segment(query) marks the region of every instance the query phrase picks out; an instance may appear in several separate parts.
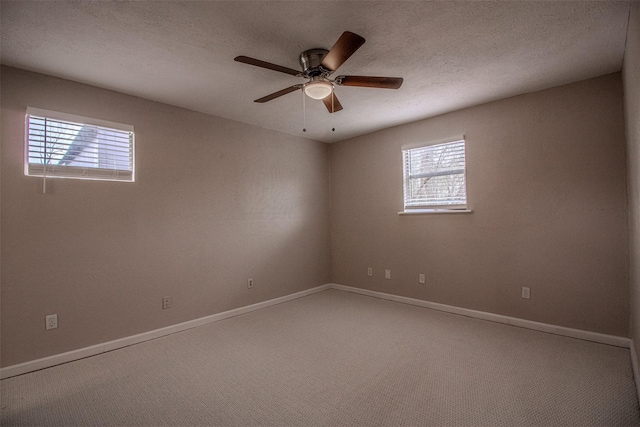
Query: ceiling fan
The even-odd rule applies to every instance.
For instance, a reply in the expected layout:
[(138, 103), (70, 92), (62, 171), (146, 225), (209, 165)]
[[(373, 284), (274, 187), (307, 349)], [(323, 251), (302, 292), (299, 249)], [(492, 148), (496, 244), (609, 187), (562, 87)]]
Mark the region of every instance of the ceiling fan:
[(297, 84), (255, 100), (258, 103), (264, 103), (300, 89), (308, 96), (314, 99), (321, 99), (330, 113), (336, 112), (343, 109), (334, 92), (334, 85), (392, 89), (397, 89), (403, 84), (403, 78), (393, 77), (349, 76), (342, 75), (330, 80), (330, 77), (366, 40), (362, 37), (349, 31), (345, 31), (330, 50), (318, 48), (304, 51), (300, 54), (299, 59), (302, 71), (274, 64), (245, 56), (239, 56), (234, 59), (235, 61), (308, 79), (309, 81), (303, 84)]

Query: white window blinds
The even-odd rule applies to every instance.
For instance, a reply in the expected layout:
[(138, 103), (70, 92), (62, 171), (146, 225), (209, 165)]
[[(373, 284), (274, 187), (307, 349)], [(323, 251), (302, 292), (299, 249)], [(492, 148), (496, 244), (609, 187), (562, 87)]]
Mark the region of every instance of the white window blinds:
[(467, 204), (466, 189), (465, 164), (465, 142), (463, 138), (459, 140), (414, 148), (403, 149), (404, 179), (404, 210), (419, 209), (433, 209), (437, 208), (454, 209), (465, 209)]
[(134, 134), (132, 126), (42, 110), (28, 108), (27, 113), (26, 161), (25, 174), (33, 176), (124, 181), (134, 181)]

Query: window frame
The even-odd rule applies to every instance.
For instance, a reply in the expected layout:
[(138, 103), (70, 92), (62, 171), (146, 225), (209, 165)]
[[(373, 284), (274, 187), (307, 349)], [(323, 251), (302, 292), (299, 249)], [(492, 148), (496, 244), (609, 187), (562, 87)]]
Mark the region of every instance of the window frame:
[[(24, 170), (24, 175), (32, 177), (74, 179), (107, 181), (128, 182), (135, 182), (135, 134), (133, 125), (126, 124), (66, 113), (32, 107), (27, 107), (25, 117)], [(90, 126), (112, 132), (116, 131), (129, 133), (130, 170), (66, 165), (48, 165), (44, 163), (30, 163), (29, 151), (33, 141), (30, 138), (30, 117), (63, 122), (79, 126)]]
[[(399, 214), (443, 213), (470, 213), (467, 186), (466, 138), (464, 134), (455, 136), (423, 142), (418, 142), (401, 145), (402, 155), (403, 185), (403, 210)], [(426, 204), (428, 203), (407, 205), (407, 197), (409, 193), (409, 186), (412, 178), (408, 176), (409, 172), (406, 157), (410, 151), (438, 145), (450, 144), (463, 142), (463, 148), (464, 152), (463, 157), (464, 164), (462, 170), (462, 174), (464, 182), (464, 195), (465, 203), (453, 204)], [(440, 173), (434, 172), (434, 176), (459, 175), (460, 171), (453, 171), (450, 173)]]

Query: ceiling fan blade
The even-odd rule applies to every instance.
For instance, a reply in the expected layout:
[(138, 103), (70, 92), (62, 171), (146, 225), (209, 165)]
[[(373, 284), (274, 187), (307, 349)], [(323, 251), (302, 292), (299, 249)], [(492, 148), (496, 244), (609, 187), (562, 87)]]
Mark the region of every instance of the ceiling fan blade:
[(364, 38), (354, 33), (347, 31), (345, 31), (326, 55), (323, 59), (321, 64), (326, 70), (335, 71), (365, 42)]
[(254, 102), (259, 103), (264, 103), (279, 97), (295, 91), (301, 88), (303, 86), (301, 85), (295, 85), (271, 94), (255, 100)]
[(331, 113), (337, 112), (343, 109), (342, 105), (341, 105), (336, 96), (334, 92), (331, 95), (324, 98), (322, 100), (328, 111)]
[(393, 77), (380, 77), (358, 76), (339, 76), (335, 79), (335, 83), (342, 86), (347, 86), (368, 87), (375, 88), (398, 89), (403, 84), (403, 78)]
[(296, 70), (256, 59), (245, 56), (239, 56), (233, 59), (236, 61), (259, 67), (281, 72), (292, 75), (297, 76), (301, 74), (301, 71)]

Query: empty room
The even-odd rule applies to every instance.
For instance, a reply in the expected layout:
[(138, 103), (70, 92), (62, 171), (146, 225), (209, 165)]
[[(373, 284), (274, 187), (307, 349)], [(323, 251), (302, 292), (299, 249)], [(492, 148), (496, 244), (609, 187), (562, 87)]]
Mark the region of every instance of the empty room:
[(0, 0), (0, 405), (2, 426), (290, 426), (640, 426), (639, 388), (640, 314), (640, 1), (25, 1)]

